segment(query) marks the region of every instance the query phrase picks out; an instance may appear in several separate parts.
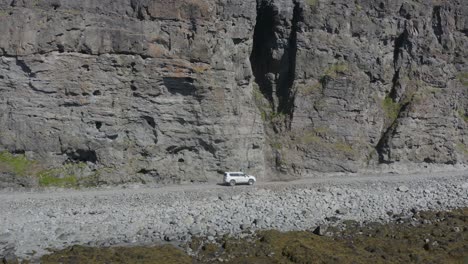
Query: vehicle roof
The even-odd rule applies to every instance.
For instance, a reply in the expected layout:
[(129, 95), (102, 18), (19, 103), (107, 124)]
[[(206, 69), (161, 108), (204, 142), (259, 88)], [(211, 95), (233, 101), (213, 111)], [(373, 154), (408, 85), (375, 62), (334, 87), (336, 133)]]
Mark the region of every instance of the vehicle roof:
[(224, 172), (227, 173), (243, 173), (245, 172), (235, 171), (233, 172)]

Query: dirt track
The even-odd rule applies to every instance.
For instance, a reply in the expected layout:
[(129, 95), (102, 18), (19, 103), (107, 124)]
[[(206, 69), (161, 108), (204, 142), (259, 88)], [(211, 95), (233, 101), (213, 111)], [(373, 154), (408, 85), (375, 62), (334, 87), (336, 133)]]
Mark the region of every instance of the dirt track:
[[(132, 184), (113, 187), (105, 187), (75, 190), (71, 189), (38, 190), (26, 191), (10, 191), (0, 190), (0, 199), (3, 201), (19, 201), (23, 199), (34, 198), (36, 199), (57, 197), (96, 196), (115, 195), (115, 193), (124, 190), (126, 194), (145, 193), (156, 193), (179, 192), (189, 191), (198, 192), (224, 190), (232, 191), (251, 188), (251, 186), (239, 185), (232, 187), (226, 186), (220, 183), (186, 184), (188, 185), (156, 185), (148, 186), (137, 184)], [(307, 178), (290, 181), (269, 181), (265, 182), (259, 181), (254, 186), (262, 188), (296, 186), (303, 186), (319, 184), (346, 184), (350, 183), (355, 184), (370, 182), (408, 182), (426, 179), (450, 179), (451, 177), (464, 176), (468, 177), (468, 171), (453, 171), (449, 172), (440, 172), (413, 174), (383, 174), (379, 175), (375, 174), (363, 175), (350, 174), (344, 175), (338, 175), (330, 177)]]

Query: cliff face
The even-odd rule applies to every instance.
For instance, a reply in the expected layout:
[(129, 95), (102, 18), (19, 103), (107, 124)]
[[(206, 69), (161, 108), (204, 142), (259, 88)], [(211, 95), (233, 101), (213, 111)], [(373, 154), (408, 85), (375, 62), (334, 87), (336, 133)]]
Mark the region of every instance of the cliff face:
[(215, 180), (225, 170), (243, 169), (264, 179), (300, 177), (316, 172), (355, 172), (361, 169), (375, 169), (381, 164), (462, 164), (468, 162), (468, 136), (466, 131), (468, 119), (468, 8), (466, 1), (410, 1), (394, 0), (380, 1), (310, 0), (306, 2), (289, 0), (206, 1), (202, 0), (116, 0), (94, 1), (50, 0), (0, 0), (0, 149), (15, 153), (23, 153), (47, 167), (59, 167), (67, 163), (83, 162), (89, 170), (100, 170), (100, 182), (120, 182), (134, 180), (166, 182)]

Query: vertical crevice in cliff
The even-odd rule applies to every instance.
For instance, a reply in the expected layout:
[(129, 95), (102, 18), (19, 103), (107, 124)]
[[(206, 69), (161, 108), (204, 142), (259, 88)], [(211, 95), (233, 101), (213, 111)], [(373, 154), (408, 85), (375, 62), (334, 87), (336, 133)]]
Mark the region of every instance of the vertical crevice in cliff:
[(252, 66), (252, 70), (255, 77), (255, 81), (258, 85), (262, 93), (268, 100), (273, 107), (275, 107), (273, 97), (273, 86), (271, 78), (268, 74), (271, 70), (272, 65), (271, 64), (273, 46), (276, 42), (274, 29), (275, 25), (274, 17), (276, 16), (272, 6), (268, 5), (265, 1), (258, 0), (257, 3), (257, 19), (254, 31), (252, 52), (250, 56), (250, 62)]
[(385, 114), (384, 120), (384, 130), (375, 148), (378, 155), (379, 163), (392, 163), (390, 155), (391, 154), (391, 150), (389, 142), (391, 139), (398, 125), (398, 118), (400, 117), (401, 113), (405, 111), (409, 103), (401, 104), (402, 96), (403, 98), (405, 92), (400, 82), (402, 73), (402, 66), (404, 59), (405, 51), (411, 52), (412, 44), (409, 40), (409, 34), (405, 24), (405, 30), (395, 39), (394, 46), (393, 62), (394, 64), (394, 74), (392, 78), (392, 85), (389, 92), (382, 102), (382, 106)]
[(402, 116), (402, 114), (406, 112), (412, 99), (402, 105), (398, 104), (398, 109), (395, 118), (382, 135), (377, 144), (375, 148), (378, 155), (379, 163), (386, 164), (393, 163), (390, 156), (391, 152), (389, 141), (395, 133), (398, 126), (398, 118)]
[(400, 79), (402, 63), (405, 50), (411, 50), (411, 43), (409, 40), (409, 34), (406, 28), (395, 40), (394, 45), (393, 63), (394, 61), (394, 74), (392, 80), (392, 86), (390, 91), (389, 96), (394, 102), (398, 101), (403, 91), (401, 91)]
[(432, 28), (435, 35), (440, 45), (442, 43), (441, 40), (443, 32), (442, 26), (441, 11), (441, 6), (436, 6), (433, 8), (432, 17)]
[(285, 124), (288, 129), (294, 110), (294, 100), (295, 94), (293, 87), (295, 77), (297, 45), (297, 35), (299, 24), (303, 19), (302, 8), (298, 2), (294, 2), (292, 18), (290, 21), (286, 21), (279, 14), (276, 6), (271, 1), (259, 0), (257, 3), (257, 17), (253, 39), (253, 47), (250, 59), (255, 80), (262, 94), (269, 102), (271, 106), (273, 115), (280, 115), (285, 116)]
[(277, 95), (279, 99), (279, 103), (277, 111), (286, 115), (289, 116), (289, 120), (291, 120), (294, 113), (294, 106), (295, 92), (293, 89), (295, 79), (297, 48), (297, 34), (299, 25), (299, 22), (303, 21), (302, 10), (298, 2), (294, 2), (294, 6), (291, 30), (288, 40), (288, 46), (283, 57), (288, 61), (284, 62), (288, 64), (287, 69), (284, 73), (280, 73), (279, 80), (279, 86), (277, 91)]
[(274, 29), (275, 23), (274, 19), (275, 13), (272, 6), (268, 5), (267, 2), (259, 0), (257, 3), (257, 16), (253, 39), (253, 49), (250, 58), (252, 69), (255, 79), (255, 81), (258, 85), (261, 92), (268, 100), (274, 106), (273, 90), (271, 76), (269, 79), (268, 73), (271, 72), (272, 65), (271, 61), (273, 46), (276, 42)]

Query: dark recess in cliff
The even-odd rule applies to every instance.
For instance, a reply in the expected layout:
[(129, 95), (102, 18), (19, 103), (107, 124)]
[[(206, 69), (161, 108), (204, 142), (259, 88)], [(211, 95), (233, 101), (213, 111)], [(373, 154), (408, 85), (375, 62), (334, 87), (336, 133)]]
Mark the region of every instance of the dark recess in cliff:
[(433, 31), (440, 45), (441, 44), (442, 44), (441, 38), (443, 33), (442, 25), (441, 12), (441, 6), (436, 6), (433, 8), (432, 19), (432, 25)]
[(295, 78), (296, 65), (297, 43), (297, 39), (298, 23), (303, 20), (302, 15), (302, 11), (298, 3), (295, 2), (293, 13), (292, 26), (289, 38), (287, 51), (283, 57), (286, 61), (284, 62), (289, 64), (287, 72), (283, 73), (280, 73), (279, 82), (279, 88), (277, 92), (279, 100), (278, 112), (284, 113), (289, 115), (292, 117), (294, 110), (294, 102), (295, 92), (292, 90)]
[(65, 153), (68, 157), (69, 161), (76, 162), (88, 162), (95, 163), (98, 161), (96, 153), (94, 150), (84, 149), (80, 149), (72, 150), (74, 149), (70, 149), (65, 152)]
[[(412, 44), (409, 39), (409, 34), (406, 28), (395, 40), (394, 43), (393, 60), (394, 74), (392, 80), (392, 86), (388, 96), (391, 100), (393, 104), (401, 104), (401, 98), (404, 92), (402, 89), (400, 81), (401, 77), (401, 69), (405, 51), (411, 54)], [(395, 119), (390, 121), (389, 125), (386, 128), (379, 140), (375, 148), (378, 155), (379, 163), (386, 164), (392, 163), (389, 142), (393, 136), (398, 125), (398, 119), (402, 113), (406, 110), (409, 103), (405, 103), (399, 107), (398, 112)]]
[[(253, 48), (250, 59), (255, 79), (262, 93), (268, 100), (272, 106), (274, 112), (281, 113), (286, 115), (292, 117), (294, 109), (294, 98), (295, 94), (292, 88), (295, 78), (298, 24), (303, 20), (302, 9), (299, 3), (294, 2), (293, 17), (291, 23), (290, 34), (281, 39), (282, 32), (287, 23), (281, 20), (276, 7), (270, 1), (257, 1), (257, 17), (253, 39)], [(274, 58), (273, 53), (276, 50), (283, 50), (283, 54), (280, 59)]]
[(275, 32), (274, 31), (276, 13), (274, 9), (264, 1), (257, 1), (257, 16), (253, 39), (253, 47), (250, 59), (255, 80), (264, 96), (271, 102), (273, 102), (273, 91), (272, 82), (267, 77), (267, 73), (272, 72), (272, 56), (271, 52), (276, 44)]

